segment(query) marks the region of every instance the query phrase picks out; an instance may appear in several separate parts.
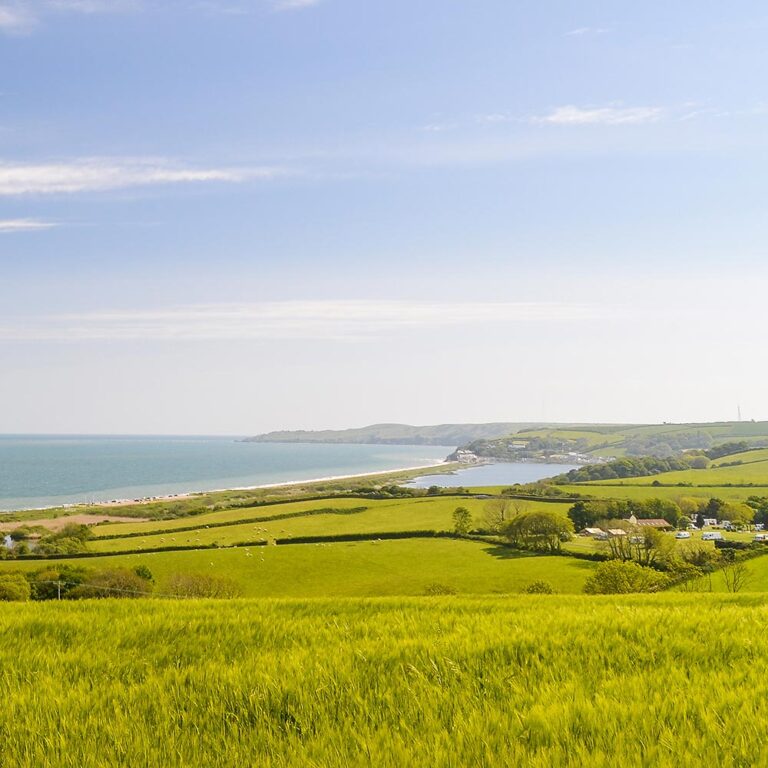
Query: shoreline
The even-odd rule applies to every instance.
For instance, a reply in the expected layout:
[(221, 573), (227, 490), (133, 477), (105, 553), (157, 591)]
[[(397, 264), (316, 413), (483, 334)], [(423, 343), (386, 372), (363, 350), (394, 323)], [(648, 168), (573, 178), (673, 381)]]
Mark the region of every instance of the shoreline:
[(0, 520), (3, 515), (61, 509), (114, 509), (128, 506), (141, 505), (174, 500), (184, 500), (207, 494), (246, 491), (267, 490), (294, 486), (365, 478), (407, 472), (420, 472), (456, 463), (440, 460), (430, 464), (413, 466), (344, 475), (337, 475), (308, 479), (302, 479), (256, 485), (193, 491), (142, 497), (138, 499), (121, 499), (93, 502), (77, 502), (0, 510)]

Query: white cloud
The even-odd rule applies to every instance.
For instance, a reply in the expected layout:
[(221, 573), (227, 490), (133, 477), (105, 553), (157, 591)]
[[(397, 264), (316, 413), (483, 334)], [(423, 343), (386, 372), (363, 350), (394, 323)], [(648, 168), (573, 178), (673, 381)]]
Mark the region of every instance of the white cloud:
[(32, 164), (0, 163), (0, 196), (15, 196), (33, 194), (54, 194), (110, 190), (154, 185), (209, 182), (240, 182), (256, 178), (268, 179), (285, 173), (279, 169), (268, 168), (233, 169), (229, 168), (193, 168), (177, 165), (163, 159), (138, 159), (88, 158), (72, 162)]
[(9, 220), (0, 220), (0, 233), (10, 233), (34, 231), (49, 229), (57, 226), (55, 223), (33, 219), (11, 219)]
[(55, 11), (67, 11), (88, 14), (115, 13), (121, 13), (139, 8), (141, 4), (138, 0), (47, 0), (46, 6)]
[(15, 33), (26, 32), (34, 25), (36, 20), (34, 15), (27, 9), (18, 4), (9, 5), (4, 4), (0, 6), (0, 31), (4, 32)]
[(546, 115), (534, 118), (534, 122), (558, 125), (626, 125), (653, 122), (657, 121), (663, 116), (664, 110), (659, 107), (619, 107), (615, 106), (601, 107), (580, 107), (573, 105), (567, 105), (556, 108)]
[(593, 36), (604, 34), (610, 30), (603, 28), (583, 26), (578, 28), (573, 29), (565, 33), (566, 36), (576, 37)]
[(294, 301), (220, 305), (198, 305), (156, 310), (100, 312), (44, 316), (0, 323), (0, 340), (94, 341), (103, 340), (285, 340), (289, 339), (356, 340), (417, 329), (495, 326), (533, 322), (571, 322), (602, 317), (605, 311), (594, 305), (549, 302), (487, 303), (425, 303), (402, 301)]
[(275, 4), (275, 8), (278, 10), (297, 10), (314, 6), (319, 4), (322, 0), (279, 0)]

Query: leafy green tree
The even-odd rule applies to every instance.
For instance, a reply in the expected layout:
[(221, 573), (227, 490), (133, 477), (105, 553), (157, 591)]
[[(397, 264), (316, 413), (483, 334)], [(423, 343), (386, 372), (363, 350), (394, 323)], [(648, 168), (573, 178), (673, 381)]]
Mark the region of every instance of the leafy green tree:
[(68, 596), (75, 599), (90, 598), (134, 598), (148, 596), (152, 590), (152, 584), (131, 570), (118, 568), (107, 570), (97, 571), (88, 576), (83, 583), (69, 592)]
[(537, 580), (527, 585), (523, 590), (524, 593), (531, 594), (553, 594), (554, 590), (551, 584), (544, 580)]
[(573, 535), (573, 526), (570, 519), (555, 512), (543, 511), (527, 512), (515, 516), (503, 527), (503, 534), (512, 544), (532, 549), (554, 552), (560, 552), (562, 540), (567, 540)]
[(719, 520), (724, 519), (721, 515), (721, 510), (725, 503), (721, 499), (712, 497), (706, 505), (704, 512), (705, 517)]
[(472, 525), (472, 518), (471, 514), (467, 508), (461, 506), (456, 508), (453, 514), (454, 532), (460, 535), (465, 535), (470, 532)]
[(18, 573), (6, 573), (0, 575), (0, 601), (29, 601), (31, 594), (31, 590), (30, 585), (24, 574)]
[(748, 526), (753, 522), (755, 515), (755, 510), (747, 504), (741, 503), (728, 502), (720, 509), (721, 519), (729, 520), (734, 526)]
[(584, 592), (588, 594), (621, 594), (641, 592), (657, 592), (670, 585), (670, 579), (667, 575), (633, 562), (625, 562), (618, 560), (611, 560), (599, 565), (585, 583)]
[(592, 504), (582, 501), (577, 501), (569, 510), (567, 514), (573, 525), (575, 531), (581, 531), (585, 528), (594, 527), (597, 522), (605, 517), (603, 510)]

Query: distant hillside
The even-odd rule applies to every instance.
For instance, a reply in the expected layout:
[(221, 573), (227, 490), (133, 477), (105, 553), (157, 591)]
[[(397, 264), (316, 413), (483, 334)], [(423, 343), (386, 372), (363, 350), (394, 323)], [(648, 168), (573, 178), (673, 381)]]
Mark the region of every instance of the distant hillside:
[(576, 459), (577, 463), (608, 458), (652, 456), (670, 458), (691, 450), (708, 451), (714, 447), (737, 441), (745, 448), (768, 445), (768, 422), (717, 422), (703, 423), (647, 425), (582, 425), (524, 428), (501, 437), (481, 439), (465, 443), (460, 447), (480, 457), (514, 461), (552, 459), (565, 462), (569, 459)]
[(367, 444), (435, 445), (457, 446), (479, 440), (489, 440), (524, 429), (542, 426), (541, 424), (527, 423), (448, 424), (429, 426), (416, 426), (401, 424), (377, 424), (355, 429), (310, 431), (277, 431), (246, 438), (245, 442), (275, 443), (332, 443)]

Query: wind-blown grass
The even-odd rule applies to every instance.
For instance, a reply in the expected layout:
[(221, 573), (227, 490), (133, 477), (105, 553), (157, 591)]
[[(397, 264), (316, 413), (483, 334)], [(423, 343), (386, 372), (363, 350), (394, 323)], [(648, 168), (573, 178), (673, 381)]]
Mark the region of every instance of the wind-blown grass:
[(762, 598), (669, 594), (614, 598), (523, 596), (511, 599), (428, 598), (387, 600), (176, 602), (138, 601), (14, 605), (0, 607), (3, 765), (16, 768), (108, 768), (131, 765), (148, 768), (276, 766), (525, 766), (529, 768), (604, 766), (675, 768), (766, 765), (768, 755), (763, 729), (768, 713), (768, 688), (762, 664), (768, 653), (768, 601)]

